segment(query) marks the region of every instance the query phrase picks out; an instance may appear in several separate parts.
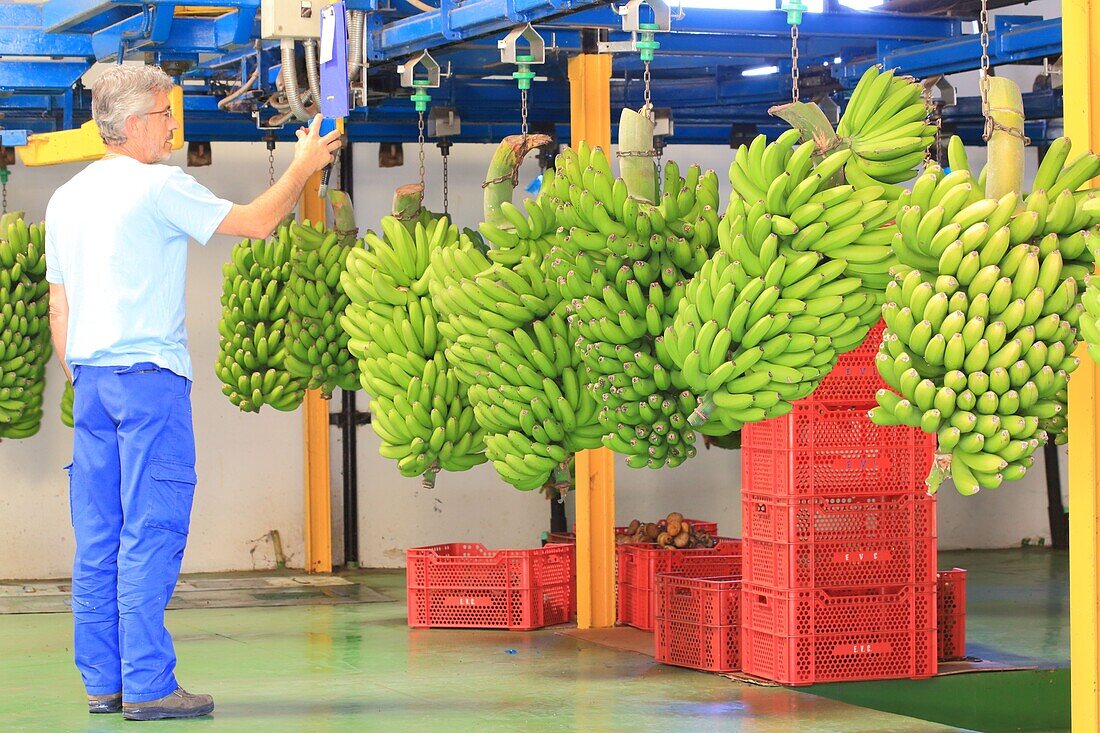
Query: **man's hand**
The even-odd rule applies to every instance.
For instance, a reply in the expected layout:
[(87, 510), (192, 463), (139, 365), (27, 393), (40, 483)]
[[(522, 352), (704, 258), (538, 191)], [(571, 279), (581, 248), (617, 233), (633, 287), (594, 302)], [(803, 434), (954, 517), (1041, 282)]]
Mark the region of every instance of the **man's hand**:
[(322, 116), (318, 113), (311, 122), (308, 128), (300, 128), (296, 131), (297, 139), (294, 154), (294, 162), (306, 165), (311, 172), (319, 171), (333, 162), (333, 155), (342, 145), (340, 130), (334, 130), (322, 137), (319, 132), (322, 120)]

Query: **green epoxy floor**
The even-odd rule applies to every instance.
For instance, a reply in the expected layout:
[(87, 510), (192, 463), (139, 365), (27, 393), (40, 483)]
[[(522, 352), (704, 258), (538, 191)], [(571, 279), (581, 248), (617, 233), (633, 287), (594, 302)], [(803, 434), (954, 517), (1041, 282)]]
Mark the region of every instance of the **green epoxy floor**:
[[(664, 666), (643, 655), (604, 648), (546, 630), (524, 633), (485, 631), (409, 630), (405, 623), (403, 571), (357, 573), (356, 579), (398, 601), (355, 605), (171, 611), (168, 617), (180, 657), (178, 674), (185, 687), (216, 695), (217, 711), (210, 720), (158, 723), (157, 730), (174, 730), (189, 726), (212, 731), (309, 731), (701, 731), (883, 733), (950, 731), (961, 729), (875, 711), (797, 691), (749, 686), (718, 676)], [(117, 716), (88, 716), (83, 710), (82, 689), (71, 661), (70, 617), (66, 614), (0, 615), (0, 731), (134, 731)], [(987, 647), (1021, 659), (1068, 659), (1068, 619), (1055, 623), (1030, 614), (1037, 609), (1066, 609), (1041, 582), (1022, 579), (1038, 571), (1040, 552), (945, 554), (941, 567), (953, 563), (984, 575), (994, 570), (1005, 577), (989, 593), (974, 591), (969, 629), (976, 647)], [(1059, 566), (1057, 559), (1047, 564), (1054, 577)], [(1020, 595), (1035, 602), (1005, 602)]]

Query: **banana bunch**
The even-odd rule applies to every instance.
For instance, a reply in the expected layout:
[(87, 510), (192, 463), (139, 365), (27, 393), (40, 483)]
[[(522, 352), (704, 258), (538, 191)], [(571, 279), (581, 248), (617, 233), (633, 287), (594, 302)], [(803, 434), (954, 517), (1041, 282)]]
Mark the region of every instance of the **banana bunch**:
[(381, 221), (384, 238), (368, 231), (363, 246), (350, 251), (340, 283), (350, 302), (338, 322), (349, 337), (348, 350), (358, 361), (360, 383), (372, 398), (372, 425), (381, 439), (380, 455), (397, 461), (400, 472), (406, 477), (423, 476), (425, 487), (432, 487), (439, 470), (463, 471), (485, 461), (483, 436), (456, 370), (446, 361), (436, 305), (429, 293), (433, 253), (453, 246), (461, 238), (457, 228), (445, 217), (415, 224), (411, 233), (400, 219), (388, 215)]
[[(893, 391), (881, 390), (871, 418), (880, 424), (906, 424), (938, 435), (940, 456), (937, 466), (949, 471), (959, 492), (969, 494), (1020, 478), (1032, 464), (1034, 451), (1049, 438), (1064, 439), (1067, 378), (1076, 367), (1077, 324), (1083, 307), (1078, 301), (1082, 264), (1066, 265), (1083, 261), (1083, 230), (1096, 223), (1085, 207), (1086, 197), (1072, 191), (1099, 171), (1098, 159), (1089, 153), (1068, 166), (1052, 163), (1037, 179), (1037, 188), (1024, 198), (1011, 191), (999, 199), (985, 198), (962, 159), (953, 160), (950, 174), (932, 165), (901, 198), (894, 245), (900, 261), (896, 279), (887, 288), (883, 314), (887, 327), (876, 365)], [(943, 471), (935, 470), (929, 480), (930, 490), (937, 488)]]
[[(838, 149), (816, 163), (817, 145), (813, 140), (799, 144), (800, 132), (792, 129), (785, 132), (769, 145), (761, 134), (748, 146), (740, 145), (729, 172), (734, 194), (723, 222), (728, 242), (739, 234), (757, 251), (772, 234), (785, 251), (819, 253), (825, 261), (844, 260), (843, 274), (860, 279), (864, 288), (881, 293), (890, 279), (890, 269), (896, 260), (890, 246), (895, 229), (890, 226), (897, 212), (897, 203), (885, 197), (883, 185), (860, 186), (832, 183), (856, 156), (850, 149)], [(742, 252), (730, 252), (738, 259)]]
[(934, 141), (935, 127), (927, 122), (928, 108), (922, 96), (922, 87), (911, 78), (895, 76), (892, 71), (885, 71), (873, 64), (864, 74), (854, 90), (837, 128), (837, 134), (848, 142), (853, 154), (844, 167), (847, 182), (859, 188), (882, 186), (882, 197), (895, 201), (904, 189), (899, 185), (913, 178), (916, 170), (925, 160), (925, 152)]
[[(584, 375), (572, 342), (560, 293), (542, 269), (545, 227), (555, 228), (553, 219), (539, 219), (552, 209), (529, 199), (522, 227), (509, 216), (513, 229), (483, 222), (480, 228), (487, 241), (499, 243), (511, 235), (505, 246), (484, 252), (468, 240), (434, 253), (431, 295), (441, 312), (440, 332), (447, 344), (447, 357), (467, 391), (478, 423), (485, 431), (486, 454), (501, 477), (520, 490), (534, 490), (552, 481), (562, 491), (571, 486), (569, 463), (574, 452), (599, 446), (603, 431), (597, 420), (598, 404), (584, 388)], [(527, 251), (512, 265), (509, 257), (495, 257), (502, 251)]]
[(49, 285), (45, 279), (46, 264), (45, 259), (44, 228), (41, 224), (27, 225), (21, 212), (12, 212), (0, 216), (0, 438), (21, 439), (30, 437), (38, 432), (41, 422), (46, 365), (52, 353), (48, 314), (48, 299)]
[[(287, 370), (293, 377), (306, 382), (309, 389), (319, 389), (325, 398), (330, 397), (334, 389), (356, 390), (359, 382), (358, 366), (347, 348), (348, 335), (336, 322), (347, 306), (348, 300), (340, 284), (341, 275), (346, 269), (346, 261), (350, 247), (341, 242), (336, 231), (326, 231), (322, 223), (312, 225), (308, 222), (290, 224), (288, 235), (293, 252), (290, 276), (286, 292), (290, 303), (286, 337), (289, 347), (285, 363)], [(288, 229), (282, 229), (279, 236), (285, 236)]]
[(291, 275), (291, 249), (288, 223), (284, 224), (269, 241), (244, 239), (233, 248), (231, 261), (223, 266), (222, 316), (219, 322), (219, 353), (215, 366), (216, 374), (223, 383), (223, 392), (241, 411), (256, 412), (265, 404), (281, 411), (294, 411), (304, 398), (305, 382), (293, 376), (288, 369), (287, 362), (291, 349), (301, 345), (289, 343), (286, 337), (290, 307), (287, 283)]
[(75, 393), (71, 382), (66, 381), (61, 402), (61, 419), (63, 424), (69, 428), (73, 428), (75, 423), (73, 411), (74, 405)]
[[(626, 455), (630, 468), (674, 467), (695, 456), (697, 435), (688, 422), (699, 396), (684, 385), (665, 349), (665, 331), (672, 322), (689, 281), (707, 261), (716, 245), (719, 224), (717, 175), (693, 165), (682, 174), (675, 161), (665, 165), (663, 191), (657, 186), (655, 165), (641, 157), (642, 175), (634, 178), (623, 162), (623, 176), (616, 179), (602, 150), (591, 150), (583, 143), (575, 150), (567, 150), (557, 159), (557, 174), (546, 192), (558, 206), (558, 222), (563, 226), (560, 246), (552, 252), (550, 269), (568, 306), (574, 339), (587, 373), (587, 387), (599, 401), (604, 446)], [(624, 121), (636, 113), (624, 109)]]

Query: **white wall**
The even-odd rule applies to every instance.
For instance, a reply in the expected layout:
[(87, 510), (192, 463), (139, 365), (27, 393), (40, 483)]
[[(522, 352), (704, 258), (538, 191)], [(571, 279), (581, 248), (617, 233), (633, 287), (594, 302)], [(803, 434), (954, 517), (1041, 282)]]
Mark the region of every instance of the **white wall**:
[[(289, 565), (300, 568), (303, 562), (301, 415), (265, 411), (258, 415), (242, 415), (225, 400), (211, 367), (216, 354), (222, 264), (233, 241), (217, 236), (207, 248), (192, 247), (187, 295), (190, 344), (195, 365), (194, 406), (200, 480), (184, 571), (268, 568), (275, 562), (267, 532), (278, 530)], [(368, 566), (401, 566), (405, 547), (447, 541), (481, 541), (492, 546), (533, 546), (548, 523), (549, 507), (539, 494), (514, 491), (486, 465), (462, 475), (442, 475), (435, 490), (423, 491), (417, 481), (400, 477), (394, 464), (377, 456), (378, 439), (368, 426), (359, 432), (361, 564)], [(67, 576), (73, 551), (64, 467), (71, 453), (71, 432), (58, 421), (61, 370), (51, 365), (46, 397), (47, 413), (41, 434), (27, 441), (5, 441), (0, 447), (0, 579)], [(617, 521), (660, 516), (672, 510), (719, 522), (723, 533), (740, 534), (740, 453), (713, 449), (676, 471), (628, 470), (620, 459), (617, 471)], [(948, 484), (940, 494), (939, 531), (942, 548), (1011, 546), (1026, 538), (1049, 537), (1042, 459), (1023, 481), (970, 498), (959, 497)], [(214, 144), (214, 166), (187, 170), (218, 194), (237, 201), (247, 200), (266, 186), (266, 149), (260, 144)], [(356, 145), (355, 186), (359, 226), (373, 226), (389, 208), (394, 187), (414, 179), (416, 146), (407, 144), (404, 168), (379, 170), (376, 145)], [(451, 160), (451, 210), (460, 225), (473, 226), (480, 218), (480, 185), (492, 146), (457, 145)], [(79, 168), (29, 169), (16, 166), (9, 187), (10, 205), (40, 219), (51, 192)], [(667, 154), (686, 164), (702, 160), (719, 172), (723, 199), (729, 195), (725, 171), (733, 157), (730, 149), (672, 145)], [(336, 559), (342, 558), (339, 494), (339, 431), (333, 430), (334, 538)], [(441, 210), (439, 152), (430, 144), (427, 151), (428, 206)], [(1002, 12), (1058, 15), (1058, 3), (1043, 0)], [(1012, 69), (1011, 75), (1027, 90), (1038, 68)], [(973, 74), (954, 78), (962, 95), (977, 93)], [(277, 151), (277, 170), (283, 170), (290, 152), (286, 144)], [(522, 172), (525, 184), (537, 171), (530, 161)], [(981, 150), (971, 149), (972, 164), (982, 163)], [(1034, 174), (1034, 150), (1029, 151), (1028, 172)], [(184, 155), (179, 152), (171, 163), (184, 165)], [(570, 521), (575, 517), (571, 498), (567, 504)], [(367, 406), (360, 392), (360, 410)]]

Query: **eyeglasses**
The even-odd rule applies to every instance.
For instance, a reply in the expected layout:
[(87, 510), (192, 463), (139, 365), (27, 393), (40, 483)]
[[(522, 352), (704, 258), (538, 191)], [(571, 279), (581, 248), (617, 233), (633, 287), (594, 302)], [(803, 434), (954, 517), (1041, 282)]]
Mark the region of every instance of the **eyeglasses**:
[(171, 106), (162, 110), (158, 110), (146, 113), (141, 116), (147, 116), (160, 115), (166, 120), (172, 119), (173, 116)]

